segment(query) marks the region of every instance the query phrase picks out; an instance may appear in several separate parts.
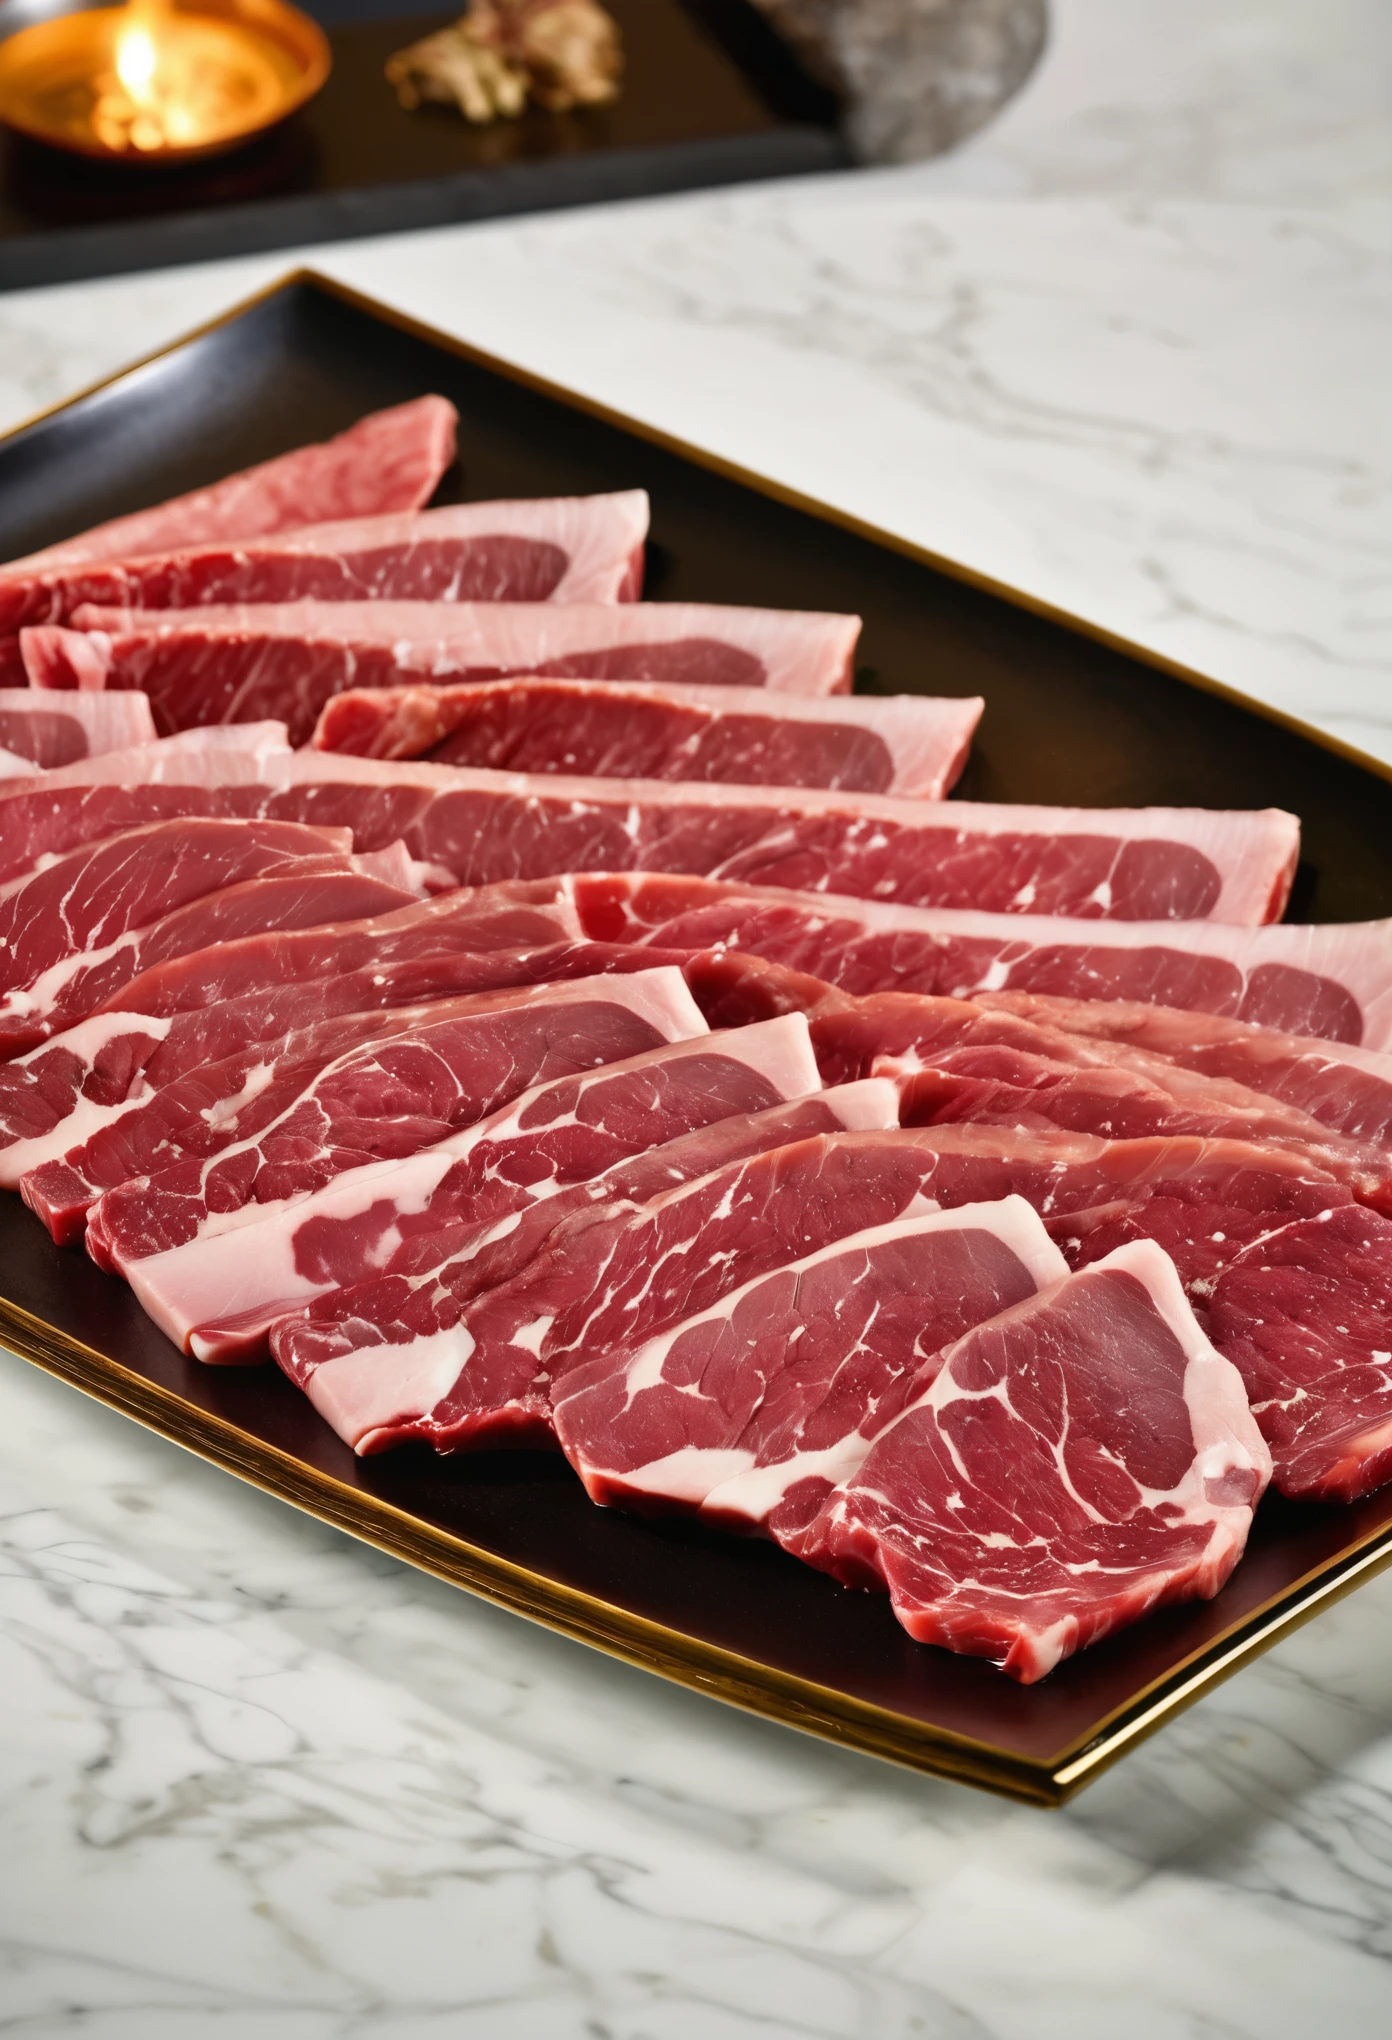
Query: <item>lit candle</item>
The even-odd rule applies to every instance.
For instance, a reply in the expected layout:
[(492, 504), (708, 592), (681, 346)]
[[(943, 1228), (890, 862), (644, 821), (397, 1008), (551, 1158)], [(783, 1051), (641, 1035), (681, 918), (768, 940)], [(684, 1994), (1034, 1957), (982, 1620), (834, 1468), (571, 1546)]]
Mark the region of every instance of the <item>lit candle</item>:
[(117, 32), (114, 47), (114, 72), (98, 79), (91, 119), (95, 137), (111, 150), (157, 151), (170, 147), (194, 147), (261, 126), (275, 114), (284, 96), (287, 69), (275, 46), (237, 26), (207, 17), (175, 13), (166, 0), (127, 0), (128, 21)]
[(331, 55), (322, 29), (283, 0), (127, 0), (129, 4), (52, 17), (0, 41), (0, 121), (42, 140), (87, 153), (164, 162), (226, 149), (277, 122), (311, 98), (327, 78)]

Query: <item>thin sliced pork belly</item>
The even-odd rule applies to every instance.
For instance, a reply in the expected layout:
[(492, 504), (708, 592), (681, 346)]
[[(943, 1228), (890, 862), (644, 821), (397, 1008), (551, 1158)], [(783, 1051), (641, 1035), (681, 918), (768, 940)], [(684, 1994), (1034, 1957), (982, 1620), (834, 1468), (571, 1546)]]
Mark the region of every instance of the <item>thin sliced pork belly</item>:
[(756, 954), (863, 994), (892, 989), (963, 998), (985, 991), (1035, 993), (1069, 999), (1152, 1003), (1222, 1015), (1290, 1032), (1382, 1049), (1392, 1047), (1392, 922), (1250, 928), (1210, 923), (1079, 921), (1048, 915), (1012, 915), (903, 905), (691, 878), (622, 872), (575, 879), (576, 904), (588, 931), (600, 940), (651, 941), (661, 947), (729, 947)]
[(316, 748), (384, 759), (417, 758), (484, 769), (662, 780), (818, 787), (942, 799), (961, 773), (984, 702), (913, 696), (816, 699), (747, 688), (670, 687), (524, 676), (452, 687), (410, 686), (355, 690), (334, 697), (320, 714), (313, 739)]
[(222, 1362), (260, 1357), (271, 1324), (314, 1298), (416, 1254), (428, 1239), (441, 1262), (499, 1225), (600, 1175), (623, 1159), (728, 1115), (754, 1113), (820, 1088), (804, 1019), (790, 1016), (756, 1026), (672, 1043), (589, 1073), (534, 1087), (489, 1118), (409, 1157), (352, 1168), (312, 1193), (210, 1218), (196, 1240), (143, 1260), (136, 1272), (140, 1301), (171, 1338), (201, 1359)]
[(1352, 1207), (1275, 1229), (1239, 1254), (1215, 1284), (1208, 1314), (1211, 1336), (1238, 1370), (1275, 1463), (1275, 1482), (1282, 1492), (1298, 1500), (1349, 1503), (1392, 1480), (1392, 1222), (1376, 1213)]
[[(323, 1048), (350, 1033), (344, 1021), (309, 1031), (322, 1060), (310, 1074), (304, 1043), (252, 1052), (223, 1066), (214, 1107), (170, 1130), (176, 1097), (210, 1089), (214, 1073), (199, 1071), (108, 1131), (128, 1162), (145, 1120), (162, 1128), (158, 1172), (122, 1178), (93, 1205), (87, 1223), (87, 1249), (102, 1265), (130, 1275), (135, 1262), (199, 1236), (217, 1215), (315, 1190), (343, 1171), (377, 1159), (406, 1157), (481, 1119), (532, 1085), (630, 1057), (654, 1046), (709, 1031), (678, 970), (667, 966), (651, 972), (575, 980), (367, 1017), (357, 1042), (324, 1059)], [(227, 1077), (241, 1074), (235, 1091), (227, 1091)]]
[(289, 724), (294, 742), (306, 743), (327, 700), (350, 687), (393, 685), (404, 678), (445, 683), (538, 672), (558, 677), (760, 687), (812, 696), (849, 692), (860, 619), (835, 615), (688, 604), (309, 602), (145, 613), (84, 605), (74, 613), (72, 631), (43, 625), (22, 634), (22, 651), (31, 684), (41, 687), (136, 687), (148, 692), (157, 724), (165, 730), (278, 715)]
[(857, 1474), (836, 1490), (810, 1525), (779, 1541), (847, 1584), (887, 1590), (899, 1621), (916, 1640), (991, 1659), (1024, 1684), (1041, 1679), (1063, 1658), (1163, 1604), (1216, 1595), (1239, 1559), (1272, 1466), (1235, 1368), (1214, 1351), (1190, 1312), (1165, 1254), (1142, 1242), (977, 1327), (948, 1350), (929, 1388), (876, 1443)]
[(649, 1513), (696, 1512), (727, 1526), (754, 1532), (809, 1520), (833, 1488), (856, 1473), (875, 1439), (930, 1380), (941, 1349), (968, 1330), (1064, 1279), (1068, 1267), (1029, 1205), (1014, 1198), (902, 1220), (854, 1234), (732, 1288), (717, 1302), (639, 1345), (616, 1348), (565, 1375), (553, 1400), (557, 1440), (594, 1501)]
[(417, 511), (426, 503), (454, 457), (457, 411), (445, 398), (431, 395), (368, 415), (330, 441), (301, 447), (189, 493), (97, 526), (2, 567), (0, 581), (22, 585), (36, 572), (226, 540), (259, 537), (327, 521)]
[(77, 779), (51, 791), (11, 790), (0, 799), (0, 876), (80, 841), (174, 812), (260, 814), (352, 828), (359, 851), (401, 839), (416, 858), (451, 872), (461, 885), (596, 870), (659, 870), (946, 904), (974, 898), (1011, 913), (1037, 910), (1117, 919), (1219, 915), (1255, 921), (1281, 911), (1298, 845), (1298, 824), (1280, 811), (1046, 809), (788, 789), (516, 775), (309, 751), (265, 760), (258, 780), (233, 756), (220, 783), (212, 783), (206, 758), (186, 759), (187, 784), (174, 783), (177, 761), (165, 762), (159, 786), (90, 786)]
[[(0, 1054), (18, 1053), (90, 1012), (148, 964), (266, 924), (241, 888), (251, 884), (359, 875), (345, 833), (263, 820), (240, 822), (186, 818), (141, 829), (77, 849), (40, 872), (0, 889)], [(377, 884), (374, 904), (401, 905), (412, 893), (380, 876), (373, 859), (366, 875)]]
[(467, 1394), (443, 1432), (429, 1418), (444, 1394), (459, 1386), (460, 1370), (474, 1346), (469, 1303), (485, 1306), (491, 1291), (518, 1299), (516, 1284), (525, 1278), (539, 1297), (554, 1279), (564, 1280), (579, 1233), (597, 1243), (657, 1196), (752, 1156), (842, 1129), (893, 1126), (898, 1106), (892, 1085), (868, 1079), (751, 1114), (734, 1114), (636, 1157), (502, 1224), (426, 1275), (376, 1277), (329, 1295), (279, 1324), (270, 1336), (273, 1356), (347, 1442), (363, 1453), (381, 1450), (410, 1435), (428, 1435), (448, 1450), (485, 1442), (551, 1443), (551, 1425), (544, 1382), (535, 1393), (525, 1361), (518, 1371), (520, 1393), (492, 1400)]
[[(19, 1176), (66, 1153), (111, 1116), (198, 1067), (330, 1017), (596, 972), (607, 967), (601, 946), (568, 942), (574, 919), (550, 882), (464, 891), (395, 907), (381, 880), (354, 872), (259, 896), (257, 933), (188, 953), (147, 969), (120, 988), (100, 1011), (8, 1064), (0, 1064), (0, 1184), (16, 1188)], [(657, 950), (627, 950), (634, 970), (667, 960)]]
[(643, 490), (610, 495), (473, 504), (307, 525), (279, 535), (178, 545), (177, 549), (54, 568), (23, 579), (0, 574), (0, 631), (15, 631), (22, 625), (62, 622), (85, 603), (141, 611), (182, 610), (206, 605), (273, 604), (300, 601), (568, 601), (599, 603), (636, 599), (640, 589), (649, 504)]
[(138, 693), (84, 693), (60, 704), (31, 688), (0, 688), (0, 746), (15, 756), (47, 771), (93, 755), (123, 749), (155, 739), (156, 734), (147, 699)]

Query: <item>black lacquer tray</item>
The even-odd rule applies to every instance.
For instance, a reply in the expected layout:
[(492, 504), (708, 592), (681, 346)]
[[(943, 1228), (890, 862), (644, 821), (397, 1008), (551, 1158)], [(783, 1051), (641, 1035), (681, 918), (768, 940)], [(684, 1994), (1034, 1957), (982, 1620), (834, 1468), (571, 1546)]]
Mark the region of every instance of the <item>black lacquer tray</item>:
[[(862, 689), (984, 694), (988, 711), (962, 789), (966, 797), (1085, 804), (1284, 805), (1303, 816), (1306, 843), (1294, 914), (1335, 920), (1392, 914), (1392, 786), (1384, 769), (1218, 687), (896, 541), (421, 328), (304, 273), (180, 344), (0, 440), (0, 556), (10, 556), (345, 426), (368, 409), (434, 390), (461, 409), (461, 465), (441, 494), (476, 498), (645, 486), (653, 496), (652, 597), (855, 610), (864, 615)], [(125, 1286), (52, 1243), (15, 1198), (0, 1197), (0, 1336), (14, 1350), (224, 1467), (384, 1549), (544, 1623), (704, 1692), (857, 1748), (1041, 1803), (1058, 1803), (1187, 1702), (1392, 1558), (1392, 1489), (1348, 1511), (1262, 1502), (1247, 1557), (1214, 1603), (1164, 1612), (1070, 1661), (1037, 1687), (1021, 1689), (986, 1665), (912, 1643), (879, 1598), (845, 1591), (771, 1548), (680, 1524), (654, 1525), (594, 1508), (561, 1460), (534, 1453), (440, 1460), (415, 1449), (360, 1463), (274, 1369), (213, 1371), (183, 1359), (144, 1317)]]
[[(390, 54), (459, 16), (465, 0), (298, 0), (328, 32), (335, 66), (326, 88), (306, 110), (244, 149), (184, 170), (144, 170), (88, 161), (0, 132), (0, 290), (468, 220), (832, 169), (848, 162), (830, 95), (809, 79), (748, 0), (605, 0), (623, 28), (627, 62), (625, 90), (613, 106), (561, 114), (531, 109), (521, 118), (473, 128), (450, 108), (402, 111), (383, 75)], [(41, 19), (103, 0), (0, 0), (0, 38)]]

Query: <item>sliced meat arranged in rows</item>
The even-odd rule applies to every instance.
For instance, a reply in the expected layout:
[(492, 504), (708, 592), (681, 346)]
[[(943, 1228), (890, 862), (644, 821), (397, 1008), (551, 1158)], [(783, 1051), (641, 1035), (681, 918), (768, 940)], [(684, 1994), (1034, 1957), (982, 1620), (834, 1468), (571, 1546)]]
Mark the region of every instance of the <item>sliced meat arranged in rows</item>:
[(350, 691), (332, 698), (319, 717), (313, 740), (315, 748), (386, 759), (413, 758), (490, 770), (681, 781), (820, 787), (940, 800), (959, 778), (984, 704), (980, 699), (840, 697), (830, 700), (772, 694), (768, 690), (560, 680), (530, 676), (455, 686), (405, 686)]
[(1087, 1273), (1070, 1276), (1034, 1211), (1014, 1197), (862, 1230), (752, 1280), (644, 1342), (619, 1346), (568, 1373), (554, 1398), (557, 1436), (593, 1498), (652, 1513), (687, 1510), (721, 1526), (760, 1532), (848, 1583), (887, 1588), (903, 1625), (919, 1639), (990, 1657), (1029, 1683), (1081, 1646), (1164, 1602), (1215, 1594), (1240, 1557), (1271, 1463), (1236, 1370), (1206, 1340), (1162, 1251), (1148, 1243), (1121, 1249)]
[(642, 490), (606, 496), (479, 503), (310, 525), (267, 536), (190, 543), (140, 556), (54, 566), (11, 581), (0, 573), (0, 630), (64, 621), (85, 604), (139, 611), (183, 610), (207, 605), (276, 604), (299, 601), (570, 602), (636, 601), (641, 589), (649, 501)]
[(73, 614), (73, 629), (40, 625), (21, 634), (25, 667), (34, 686), (140, 688), (149, 695), (157, 724), (166, 729), (279, 716), (297, 744), (307, 741), (327, 700), (348, 688), (394, 684), (402, 678), (443, 683), (534, 673), (559, 677), (761, 687), (814, 697), (849, 692), (860, 621), (857, 617), (691, 604), (308, 602), (169, 610), (158, 613), (84, 606)]
[(706, 1025), (678, 970), (666, 969), (531, 987), (332, 1023), (289, 1042), (283, 1070), (242, 1074), (245, 1058), (236, 1058), (227, 1077), (215, 1079), (208, 1068), (120, 1125), (127, 1174), (98, 1200), (87, 1220), (87, 1248), (101, 1264), (129, 1274), (132, 1262), (199, 1236), (219, 1217), (247, 1206), (312, 1192), (344, 1171), (379, 1158), (408, 1156), (479, 1120), (531, 1084), (621, 1060), (661, 1043), (707, 1033)]
[(528, 1090), (499, 1112), (403, 1159), (353, 1167), (316, 1189), (209, 1215), (194, 1238), (128, 1269), (144, 1307), (176, 1343), (207, 1361), (258, 1357), (272, 1323), (315, 1297), (358, 1281), (366, 1269), (410, 1266), (427, 1246), (433, 1266), (462, 1254), (469, 1258), (496, 1228), (598, 1178), (623, 1159), (722, 1119), (755, 1113), (820, 1089), (805, 1020), (792, 1016), (743, 1028), (687, 1038)]
[(460, 1245), (436, 1268), (428, 1251), (422, 1275), (408, 1270), (366, 1279), (280, 1321), (270, 1337), (272, 1354), (346, 1440), (362, 1451), (377, 1451), (415, 1434), (450, 1443), (550, 1443), (553, 1435), (545, 1390), (532, 1394), (537, 1338), (511, 1356), (511, 1374), (497, 1397), (477, 1378), (442, 1424), (437, 1419), (443, 1401), (461, 1388), (461, 1364), (476, 1348), (475, 1324), (490, 1343), (489, 1323), (479, 1316), (494, 1298), (504, 1298), (503, 1314), (524, 1325), (540, 1321), (528, 1301), (574, 1285), (575, 1240), (582, 1235), (597, 1251), (595, 1270), (602, 1270), (605, 1241), (652, 1201), (682, 1184), (707, 1180), (748, 1159), (844, 1130), (888, 1129), (897, 1122), (897, 1101), (891, 1084), (868, 1079), (755, 1113), (729, 1116), (627, 1161)]
[(929, 908), (681, 876), (623, 873), (575, 879), (575, 904), (587, 929), (601, 939), (700, 949), (724, 946), (763, 956), (861, 994), (894, 989), (957, 997), (1008, 991), (1085, 1001), (1153, 1002), (1377, 1050), (1392, 1048), (1392, 922), (1252, 927), (1230, 925), (1230, 915), (1181, 925), (1136, 920), (1080, 923), (1063, 915), (981, 913), (968, 909)]
[(344, 912), (386, 910), (420, 895), (405, 852), (354, 857), (348, 832), (269, 820), (246, 822), (187, 818), (148, 826), (82, 846), (32, 875), (0, 888), (0, 1054), (19, 1054), (108, 1000), (136, 975), (156, 963), (270, 926), (343, 918)]
[(593, 1499), (651, 1513), (700, 1512), (744, 1530), (766, 1531), (857, 1472), (872, 1442), (915, 1397), (941, 1350), (968, 1330), (1066, 1277), (1068, 1267), (1034, 1211), (1019, 1197), (897, 1220), (859, 1231), (751, 1278), (702, 1309), (681, 1312), (653, 1337), (618, 1342), (567, 1372), (552, 1400), (557, 1437)]
[(1066, 809), (943, 800), (964, 765), (981, 701), (849, 697), (859, 618), (642, 601), (644, 494), (423, 509), (453, 451), (453, 407), (431, 399), (0, 570), (0, 668), (32, 685), (0, 692), (0, 1182), (132, 1290), (180, 1349), (215, 1365), (273, 1359), (354, 1450), (559, 1445), (595, 1501), (759, 1534), (844, 1583), (886, 1592), (910, 1636), (992, 1659), (1024, 1682), (1155, 1605), (1218, 1593), (1240, 1556), (1267, 1481), (1298, 1500), (1352, 1501), (1392, 1477), (1392, 1055), (1392, 948), (1387, 927), (1282, 927), (1300, 835), (1284, 811)]
[[(587, 971), (566, 967), (579, 954), (588, 962), (600, 947), (570, 940), (579, 930), (560, 888), (551, 881), (451, 893), (403, 905), (383, 897), (384, 911), (373, 913), (373, 878), (360, 879), (361, 895), (340, 905), (340, 881), (328, 874), (314, 882), (325, 911), (299, 925), (277, 925), (274, 894), (262, 894), (256, 932), (182, 954), (143, 970), (103, 1000), (100, 1010), (0, 1069), (0, 1183), (13, 1188), (24, 1171), (63, 1154), (110, 1116), (205, 1062), (217, 1061), (256, 1043), (272, 1044), (298, 1027), (343, 1013), (410, 1004)], [(625, 950), (635, 969), (663, 960), (655, 950)]]
[(317, 752), (219, 757), (161, 754), (156, 783), (113, 784), (96, 761), (63, 769), (39, 790), (11, 781), (0, 792), (0, 878), (101, 835), (178, 813), (261, 815), (351, 828), (360, 851), (402, 839), (413, 854), (467, 885), (585, 871), (661, 870), (951, 906), (973, 900), (1008, 913), (1058, 912), (1107, 920), (1227, 918), (1256, 923), (1280, 914), (1298, 849), (1298, 824), (1281, 811), (1051, 809), (961, 802), (937, 803), (820, 790), (688, 785), (504, 774)]
[(270, 1044), (259, 1042), (216, 1063), (202, 1063), (101, 1128), (79, 1147), (23, 1176), (19, 1189), (57, 1238), (71, 1237), (92, 1203), (102, 1201), (87, 1223), (87, 1246), (115, 1268), (195, 1234), (208, 1213), (316, 1187), (340, 1170), (385, 1154), (408, 1154), (479, 1118), (516, 1093), (510, 1090), (472, 1110), (492, 1060), (515, 1054), (523, 1074), (516, 1088), (638, 1052), (659, 1042), (705, 1032), (705, 1023), (678, 971), (663, 969), (518, 988), (318, 1020)]

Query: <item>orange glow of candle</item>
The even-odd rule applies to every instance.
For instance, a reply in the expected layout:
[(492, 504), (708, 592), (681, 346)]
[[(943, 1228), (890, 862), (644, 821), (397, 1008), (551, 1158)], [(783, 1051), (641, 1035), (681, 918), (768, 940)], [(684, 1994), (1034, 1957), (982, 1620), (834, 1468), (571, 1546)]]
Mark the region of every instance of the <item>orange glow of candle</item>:
[(171, 0), (128, 0), (128, 5), (59, 17), (20, 32), (0, 46), (0, 115), (9, 125), (65, 148), (150, 162), (164, 162), (225, 149), (275, 123), (318, 90), (329, 69), (328, 46), (318, 26), (278, 0), (205, 0), (196, 10)]

